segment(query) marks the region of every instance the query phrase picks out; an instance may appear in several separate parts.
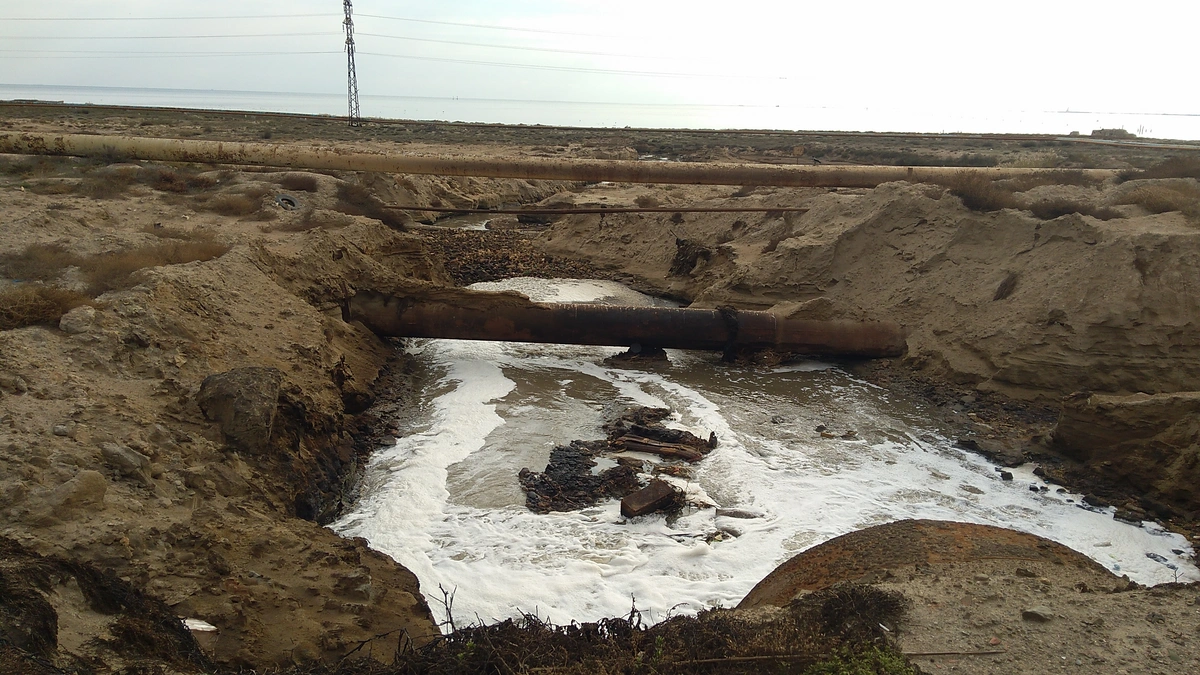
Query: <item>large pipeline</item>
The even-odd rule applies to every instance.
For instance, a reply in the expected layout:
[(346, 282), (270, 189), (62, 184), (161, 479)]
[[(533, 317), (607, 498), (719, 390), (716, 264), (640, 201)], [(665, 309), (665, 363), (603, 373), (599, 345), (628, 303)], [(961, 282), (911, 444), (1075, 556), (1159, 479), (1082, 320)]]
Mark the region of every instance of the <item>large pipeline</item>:
[[(445, 157), (350, 151), (345, 148), (234, 142), (69, 134), (4, 132), (0, 134), (0, 153), (45, 155), (117, 157), (144, 160), (266, 166), (273, 167), (504, 178), (613, 182), (810, 187), (872, 187), (889, 181), (948, 182), (964, 171), (1000, 178), (1048, 172), (1043, 169), (875, 166), (795, 166), (709, 163), (684, 163), (526, 157)], [(1112, 170), (1084, 169), (1080, 172), (1102, 178), (1113, 174)]]
[(360, 321), (377, 334), (392, 337), (419, 337), (614, 346), (633, 346), (725, 351), (740, 348), (756, 349), (771, 348), (781, 351), (828, 356), (869, 358), (901, 356), (907, 348), (903, 329), (893, 322), (864, 322), (781, 319), (768, 312), (752, 311), (630, 307), (583, 304), (555, 304), (500, 302), (468, 305), (394, 297), (366, 291), (349, 299), (345, 318)]

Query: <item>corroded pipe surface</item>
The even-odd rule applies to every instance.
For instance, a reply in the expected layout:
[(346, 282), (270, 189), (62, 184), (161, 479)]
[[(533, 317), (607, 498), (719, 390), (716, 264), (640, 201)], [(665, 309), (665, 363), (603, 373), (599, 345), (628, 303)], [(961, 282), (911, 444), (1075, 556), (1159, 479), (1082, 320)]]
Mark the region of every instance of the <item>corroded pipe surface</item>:
[[(342, 148), (234, 142), (65, 134), (0, 132), (0, 153), (82, 156), (116, 156), (132, 159), (396, 173), (578, 181), (812, 187), (872, 187), (888, 181), (946, 182), (962, 171), (980, 173), (997, 178), (1048, 172), (1044, 169), (874, 166), (795, 166), (675, 162), (654, 162), (526, 157), (446, 157), (357, 152)], [(1080, 172), (1104, 178), (1113, 174), (1111, 170), (1084, 169)]]
[(874, 358), (900, 356), (906, 349), (904, 331), (893, 322), (820, 321), (780, 319), (768, 312), (695, 309), (630, 307), (583, 304), (502, 303), (489, 307), (483, 302), (468, 306), (393, 297), (372, 293), (360, 293), (348, 301), (348, 319), (359, 320), (379, 335), (395, 337), (418, 337), (616, 346), (636, 345), (697, 350), (725, 350), (729, 348), (772, 348), (782, 351), (819, 355)]

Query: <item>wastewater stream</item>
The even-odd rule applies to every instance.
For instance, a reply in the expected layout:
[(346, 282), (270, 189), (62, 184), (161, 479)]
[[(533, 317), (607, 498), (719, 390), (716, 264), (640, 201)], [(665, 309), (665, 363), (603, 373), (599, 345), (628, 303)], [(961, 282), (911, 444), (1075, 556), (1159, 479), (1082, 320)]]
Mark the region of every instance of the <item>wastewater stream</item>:
[[(420, 400), (409, 408), (402, 438), (370, 459), (357, 505), (332, 527), (346, 536), (360, 536), (416, 573), (437, 619), (445, 619), (449, 595), (456, 624), (505, 619), (526, 611), (559, 624), (627, 614), (634, 605), (651, 621), (717, 606), (734, 607), (755, 584), (789, 557), (836, 536), (903, 518), (931, 518), (991, 524), (1029, 532), (1060, 542), (1143, 584), (1200, 580), (1187, 540), (1148, 522), (1139, 527), (1112, 519), (1112, 510), (1085, 506), (1079, 496), (1039, 480), (1030, 465), (1011, 470), (1016, 479), (1004, 482), (993, 464), (956, 446), (914, 405), (826, 363), (806, 361), (774, 367), (729, 367), (715, 354), (668, 350), (669, 363), (612, 366), (604, 360), (624, 350), (617, 348), (423, 339), (408, 341), (425, 384)], [(537, 514), (528, 510), (517, 476), (522, 467), (542, 472), (554, 445), (605, 437), (600, 426), (613, 415), (635, 405), (670, 408), (669, 426), (719, 438), (719, 447), (694, 466), (691, 479), (670, 479), (687, 492), (689, 504), (680, 514), (622, 518), (616, 499), (576, 512)], [(609, 281), (513, 279), (474, 287), (519, 291), (538, 301), (648, 305), (660, 302)], [(834, 434), (830, 439), (815, 431), (821, 425)]]

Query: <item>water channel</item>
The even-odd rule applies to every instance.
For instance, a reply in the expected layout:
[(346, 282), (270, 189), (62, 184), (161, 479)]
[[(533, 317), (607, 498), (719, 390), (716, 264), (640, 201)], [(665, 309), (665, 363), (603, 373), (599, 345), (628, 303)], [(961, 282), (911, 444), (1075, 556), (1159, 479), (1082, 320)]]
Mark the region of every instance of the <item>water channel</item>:
[[(957, 448), (917, 407), (826, 363), (808, 362), (753, 368), (725, 366), (716, 355), (668, 350), (670, 363), (625, 367), (604, 363), (618, 348), (414, 339), (407, 348), (417, 357), (426, 385), (407, 422), (407, 434), (371, 459), (357, 506), (333, 527), (347, 536), (361, 536), (415, 573), (438, 619), (445, 618), (438, 586), (453, 592), (456, 623), (499, 620), (529, 611), (559, 624), (627, 614), (633, 603), (651, 621), (716, 606), (734, 606), (762, 578), (794, 554), (846, 532), (903, 518), (936, 518), (1006, 526), (1056, 540), (1143, 584), (1200, 580), (1187, 540), (1147, 522), (1141, 528), (1112, 519), (1111, 510), (1084, 507), (1079, 496), (1040, 481), (1030, 464), (1014, 470), (1015, 480), (1003, 482), (992, 463)], [(717, 449), (696, 465), (691, 480), (677, 479), (692, 504), (679, 516), (650, 515), (626, 521), (614, 500), (577, 512), (540, 515), (529, 511), (516, 475), (524, 467), (541, 472), (554, 445), (605, 437), (599, 426), (614, 412), (630, 406), (666, 407), (675, 412), (669, 425), (721, 440)], [(643, 305), (658, 302), (610, 281), (512, 279), (475, 288), (517, 290), (538, 301)], [(821, 424), (838, 435), (829, 439), (814, 431)]]

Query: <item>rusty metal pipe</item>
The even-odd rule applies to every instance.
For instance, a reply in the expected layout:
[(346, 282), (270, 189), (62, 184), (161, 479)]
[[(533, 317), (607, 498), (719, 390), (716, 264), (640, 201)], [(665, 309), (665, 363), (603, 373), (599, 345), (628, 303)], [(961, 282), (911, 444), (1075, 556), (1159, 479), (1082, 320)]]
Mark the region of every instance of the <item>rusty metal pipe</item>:
[[(131, 159), (394, 173), (581, 181), (811, 187), (872, 187), (888, 181), (945, 182), (964, 171), (1000, 178), (1047, 172), (1039, 169), (875, 166), (802, 166), (704, 163), (682, 163), (524, 157), (444, 157), (355, 152), (335, 147), (302, 147), (274, 144), (68, 134), (0, 132), (0, 153), (78, 156), (123, 156)], [(1085, 169), (1078, 171), (1101, 178), (1114, 174), (1113, 170)]]
[(468, 305), (403, 298), (374, 293), (360, 293), (349, 300), (346, 318), (360, 321), (377, 334), (392, 337), (417, 337), (615, 346), (635, 345), (698, 350), (725, 350), (729, 348), (772, 348), (782, 351), (828, 356), (873, 358), (901, 356), (906, 350), (905, 334), (899, 325), (891, 322), (822, 321), (781, 319), (768, 312), (746, 311), (513, 302), (510, 295), (497, 294), (498, 301), (491, 305), (477, 300)]

